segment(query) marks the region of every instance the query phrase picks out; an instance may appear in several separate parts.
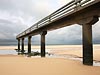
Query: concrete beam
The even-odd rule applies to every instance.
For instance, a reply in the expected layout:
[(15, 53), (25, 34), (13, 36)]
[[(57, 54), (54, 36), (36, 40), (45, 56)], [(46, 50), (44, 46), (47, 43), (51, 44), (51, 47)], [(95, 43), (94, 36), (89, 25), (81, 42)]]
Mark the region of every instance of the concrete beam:
[(24, 51), (24, 38), (22, 38), (22, 51), (21, 51), (23, 55)]
[[(35, 27), (34, 26), (35, 30), (34, 29), (30, 32), (24, 35), (23, 34), (22, 32), (21, 36), (17, 37), (18, 38), (23, 38), (29, 36), (37, 35), (38, 34), (42, 31), (47, 31), (45, 30), (49, 31), (61, 28), (67, 26), (74, 24), (77, 24), (81, 21), (79, 20), (84, 20), (82, 19), (90, 17), (95, 16), (95, 15), (100, 17), (100, 0), (95, 0), (95, 1), (88, 4), (80, 7), (79, 4), (78, 2), (78, 4), (79, 8), (78, 6), (76, 11), (73, 11), (69, 13), (64, 16), (60, 17), (59, 15), (59, 18), (56, 20), (51, 19), (53, 18), (51, 17), (50, 19), (54, 21), (51, 22), (49, 23), (40, 27), (39, 26), (38, 24), (38, 26), (39, 28)], [(81, 0), (77, 0), (79, 1)]]
[(28, 39), (28, 54), (32, 53), (31, 52), (31, 36), (29, 36)]
[(47, 31), (43, 31), (41, 34), (41, 57), (45, 57), (45, 36), (47, 33)]

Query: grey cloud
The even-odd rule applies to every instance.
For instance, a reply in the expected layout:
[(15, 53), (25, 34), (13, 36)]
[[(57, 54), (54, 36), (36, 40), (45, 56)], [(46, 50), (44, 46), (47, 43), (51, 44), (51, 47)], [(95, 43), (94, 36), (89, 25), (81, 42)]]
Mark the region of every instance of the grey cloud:
[[(24, 0), (0, 0), (0, 10), (2, 10), (9, 11), (9, 12), (14, 14), (15, 13), (22, 12), (24, 15), (33, 16), (33, 18), (35, 16), (35, 18), (38, 18), (36, 17), (40, 18), (42, 17), (42, 18), (47, 14), (50, 12), (49, 7), (49, 2), (44, 0), (44, 1), (39, 2), (34, 0), (33, 1), (31, 0), (30, 1)], [(36, 16), (34, 15), (34, 14), (36, 14)]]
[[(99, 21), (94, 25), (93, 26), (93, 42), (97, 44), (100, 44), (100, 21)], [(100, 19), (99, 18), (99, 20), (100, 20)]]
[[(35, 0), (0, 0), (0, 41), (1, 41), (0, 43), (3, 43), (3, 41), (6, 41), (6, 43), (12, 41), (13, 44), (16, 38), (16, 35), (23, 31), (35, 23), (51, 13), (55, 10), (64, 5), (57, 4), (63, 0), (53, 1), (55, 0), (37, 0), (39, 1)], [(82, 26), (77, 25), (73, 25), (68, 27), (67, 27), (53, 31), (49, 32), (48, 33), (46, 36), (46, 43), (49, 44), (77, 44), (75, 43), (80, 44), (82, 43)], [(100, 33), (100, 21), (94, 25), (93, 28), (93, 39), (95, 43), (100, 43), (100, 38), (99, 38), (100, 36), (99, 31)], [(40, 42), (40, 36), (33, 36), (32, 43), (35, 44), (39, 44)]]
[[(82, 32), (81, 34), (82, 29), (81, 26), (77, 25), (73, 25), (73, 26), (66, 27), (61, 29), (56, 30), (48, 33), (47, 38), (47, 42), (58, 44), (73, 44), (78, 43), (76, 44), (81, 44), (82, 40), (81, 42), (82, 36), (81, 37)], [(48, 39), (49, 39), (49, 40), (48, 41)]]
[(20, 33), (18, 32), (25, 29), (24, 26), (23, 26), (19, 24), (17, 24), (7, 20), (2, 20), (4, 19), (0, 20), (0, 36), (1, 34), (0, 38), (1, 40), (4, 39), (14, 39), (16, 34)]

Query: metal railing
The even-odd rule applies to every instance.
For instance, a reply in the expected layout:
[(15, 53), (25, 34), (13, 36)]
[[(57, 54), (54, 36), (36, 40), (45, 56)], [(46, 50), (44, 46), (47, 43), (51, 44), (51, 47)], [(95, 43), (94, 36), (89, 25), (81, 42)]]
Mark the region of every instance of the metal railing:
[(51, 14), (38, 22), (23, 32), (16, 36), (18, 37), (15, 38), (18, 38), (27, 34), (28, 34), (33, 31), (46, 25), (50, 24), (50, 23), (55, 21), (65, 16), (71, 12), (75, 11), (84, 6), (96, 0), (74, 0), (70, 2), (61, 8)]

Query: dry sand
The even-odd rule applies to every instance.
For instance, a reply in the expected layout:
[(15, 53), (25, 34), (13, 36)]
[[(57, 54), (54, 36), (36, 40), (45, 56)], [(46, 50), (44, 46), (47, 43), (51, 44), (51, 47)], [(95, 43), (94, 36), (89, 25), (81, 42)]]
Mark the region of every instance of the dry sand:
[[(63, 58), (28, 58), (23, 56), (11, 55), (0, 55), (0, 75), (100, 75), (100, 67), (96, 66), (89, 66), (83, 65), (81, 61), (72, 60)], [(46, 48), (51, 50), (51, 53), (59, 54), (64, 55), (73, 54), (71, 55), (76, 55), (82, 57), (82, 46), (78, 45), (75, 46), (73, 45), (69, 46), (46, 46), (48, 47)], [(94, 59), (100, 61), (100, 45), (95, 45), (94, 48), (95, 49), (94, 52)], [(39, 48), (38, 45), (36, 48), (34, 45), (34, 49)], [(11, 48), (15, 48), (17, 47), (13, 47)], [(7, 48), (9, 48), (8, 46)]]

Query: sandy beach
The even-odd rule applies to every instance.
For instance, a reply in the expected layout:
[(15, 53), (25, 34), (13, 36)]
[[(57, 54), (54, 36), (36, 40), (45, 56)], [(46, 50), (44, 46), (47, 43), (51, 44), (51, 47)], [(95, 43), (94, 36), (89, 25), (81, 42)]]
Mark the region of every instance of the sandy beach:
[[(44, 58), (37, 57), (33, 58), (35, 57), (27, 57), (19, 55), (0, 55), (0, 75), (100, 75), (100, 66), (91, 66), (83, 65), (81, 61), (74, 60), (63, 58), (55, 58), (57, 57), (52, 58), (48, 57)], [(53, 53), (59, 55), (70, 55), (76, 57), (74, 56), (78, 57), (82, 57), (82, 46), (80, 45), (61, 45), (57, 46), (58, 45), (54, 46), (47, 46), (46, 49), (50, 50), (50, 53)], [(94, 45), (94, 60), (100, 61), (100, 45)], [(6, 46), (5, 49), (4, 47), (5, 46), (1, 47), (0, 46), (0, 50), (2, 50), (4, 48), (5, 51), (6, 50), (8, 49), (13, 50), (13, 49), (18, 47), (14, 46), (9, 46), (11, 47)], [(32, 46), (32, 49), (38, 49), (41, 47), (37, 46)], [(27, 50), (27, 47), (26, 48)]]

